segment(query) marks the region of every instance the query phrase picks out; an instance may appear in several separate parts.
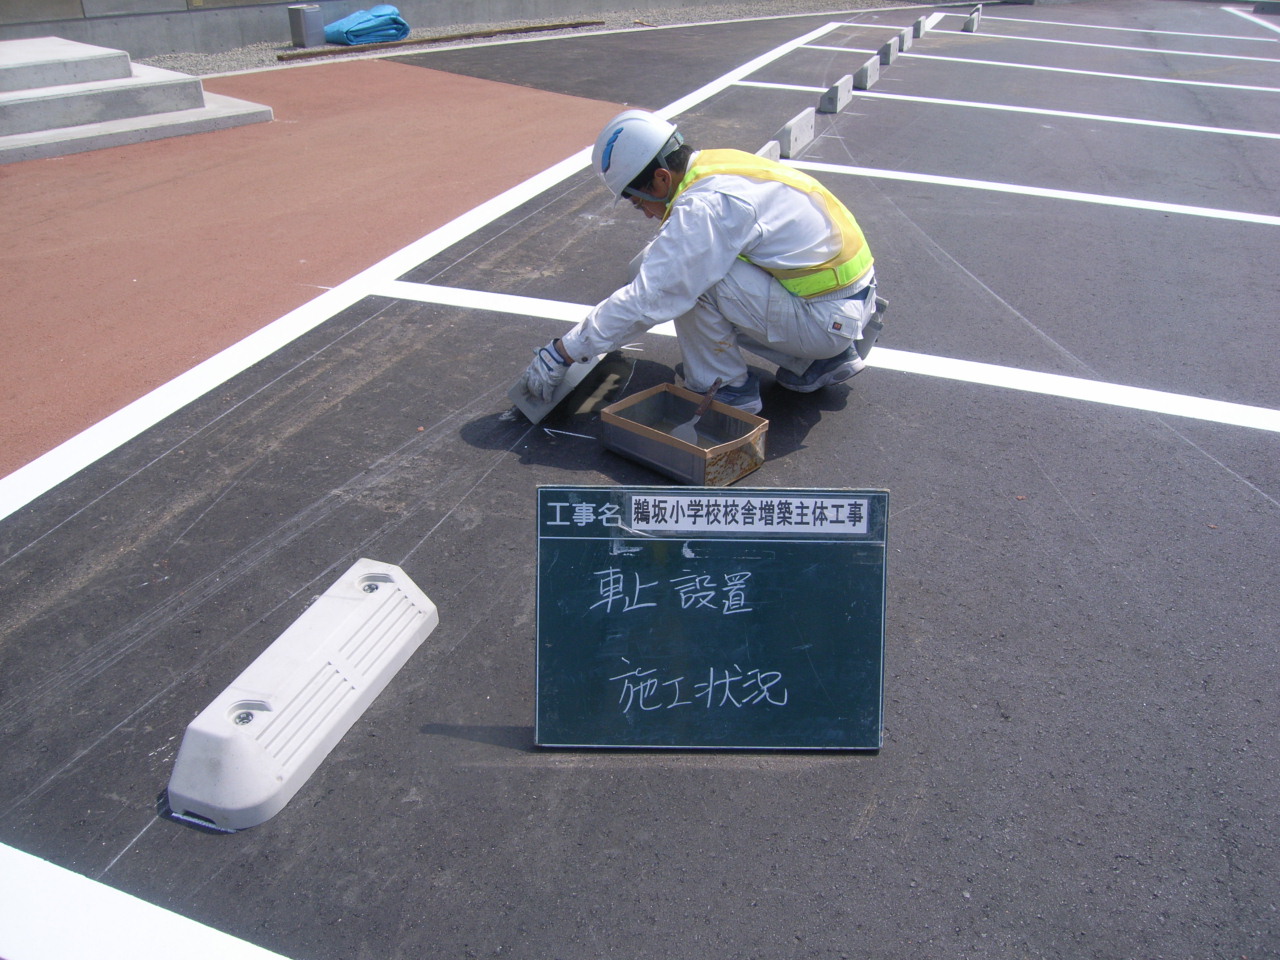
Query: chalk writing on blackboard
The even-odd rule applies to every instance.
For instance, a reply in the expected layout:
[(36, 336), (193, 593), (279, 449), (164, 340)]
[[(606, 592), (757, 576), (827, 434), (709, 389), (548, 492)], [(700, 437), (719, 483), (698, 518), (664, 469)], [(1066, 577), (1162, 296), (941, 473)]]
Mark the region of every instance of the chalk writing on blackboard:
[(882, 719), (887, 491), (854, 489), (569, 486), (538, 488), (538, 584), (535, 742), (543, 746), (762, 749), (880, 749)]
[(746, 585), (751, 576), (750, 570), (723, 574), (720, 584), (715, 582), (710, 576), (693, 574), (676, 578), (671, 581), (680, 597), (682, 609), (707, 607), (727, 615), (752, 612), (747, 600)]
[(592, 610), (603, 607), (603, 613), (626, 613), (659, 606), (660, 602), (671, 596), (678, 600), (681, 610), (697, 610), (705, 608), (726, 616), (752, 612), (747, 592), (747, 583), (752, 575), (750, 571), (725, 572), (718, 580), (706, 574), (690, 573), (670, 579), (663, 584), (660, 580), (642, 582), (638, 573), (632, 572), (630, 581), (619, 567), (611, 567), (592, 571), (596, 581), (598, 599), (588, 607)]
[[(705, 679), (693, 679), (682, 676), (666, 679), (654, 668), (637, 667), (610, 678), (610, 682), (622, 682), (618, 703), (624, 715), (632, 710), (649, 711), (700, 706), (706, 709), (751, 707), (763, 704), (781, 707), (787, 704), (789, 697), (780, 671), (754, 669), (745, 670), (734, 663), (731, 669), (708, 668)], [(622, 658), (624, 664), (631, 666), (630, 660)]]
[(620, 526), (622, 521), (621, 509), (617, 504), (609, 503), (600, 504), (587, 501), (572, 502), (568, 501), (551, 501), (545, 505), (552, 510), (552, 516), (543, 523), (547, 527), (571, 526), (584, 527), (598, 522), (606, 526)]
[(625, 578), (620, 570), (612, 568), (594, 571), (593, 575), (599, 577), (599, 592), (601, 599), (591, 605), (590, 610), (603, 606), (606, 613), (612, 613), (615, 601), (620, 602), (619, 608), (622, 613), (657, 606), (656, 601), (640, 602), (641, 592), (657, 585), (657, 581), (642, 584), (638, 574), (634, 574), (634, 586), (628, 595)]

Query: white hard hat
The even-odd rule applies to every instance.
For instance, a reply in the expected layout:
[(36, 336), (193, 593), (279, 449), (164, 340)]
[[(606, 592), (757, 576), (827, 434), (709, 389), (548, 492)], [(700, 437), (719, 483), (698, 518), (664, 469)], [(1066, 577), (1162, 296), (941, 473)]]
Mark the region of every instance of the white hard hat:
[(656, 158), (665, 158), (683, 144), (683, 139), (673, 124), (648, 111), (633, 109), (620, 113), (608, 123), (598, 136), (593, 150), (592, 167), (616, 199), (622, 197), (625, 189)]

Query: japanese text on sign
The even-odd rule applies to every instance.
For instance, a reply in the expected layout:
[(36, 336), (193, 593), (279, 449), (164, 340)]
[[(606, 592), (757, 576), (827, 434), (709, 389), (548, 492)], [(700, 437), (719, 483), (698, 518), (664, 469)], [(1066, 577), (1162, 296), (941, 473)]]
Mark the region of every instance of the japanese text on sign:
[(546, 504), (549, 512), (543, 524), (547, 530), (558, 527), (584, 529), (598, 524), (605, 527), (624, 528), (643, 533), (700, 532), (743, 532), (783, 534), (867, 535), (869, 527), (869, 500), (856, 498), (798, 496), (653, 494), (631, 496), (626, 512), (617, 505), (585, 502), (552, 501)]
[(536, 744), (555, 747), (759, 749), (879, 749), (882, 741), (885, 565), (888, 492), (852, 488), (608, 486), (539, 487), (537, 506), (538, 562)]
[[(690, 574), (667, 580), (668, 587), (678, 596), (682, 610), (708, 608), (726, 615), (751, 612), (746, 591), (747, 582), (751, 577), (750, 571), (739, 571), (725, 574), (719, 583), (708, 575)], [(632, 573), (632, 580), (628, 580), (619, 568), (611, 567), (592, 572), (598, 579), (598, 594), (600, 598), (589, 609), (595, 609), (603, 606), (606, 613), (612, 613), (616, 604), (620, 612), (657, 607), (662, 588), (658, 580), (642, 582), (638, 573)]]
[[(654, 668), (637, 667), (610, 678), (610, 682), (621, 682), (619, 704), (624, 715), (632, 710), (647, 711), (699, 705), (708, 710), (721, 707), (738, 708), (763, 704), (785, 706), (790, 698), (782, 680), (782, 674), (776, 671), (744, 670), (735, 664), (732, 669), (709, 668), (704, 679), (693, 679), (682, 676), (666, 679)], [(631, 662), (623, 658), (624, 665), (631, 666)]]
[(790, 496), (697, 496), (673, 494), (669, 495), (633, 496), (630, 502), (630, 526), (639, 531), (724, 531), (825, 532), (849, 534), (866, 534), (868, 529), (868, 503), (866, 499)]

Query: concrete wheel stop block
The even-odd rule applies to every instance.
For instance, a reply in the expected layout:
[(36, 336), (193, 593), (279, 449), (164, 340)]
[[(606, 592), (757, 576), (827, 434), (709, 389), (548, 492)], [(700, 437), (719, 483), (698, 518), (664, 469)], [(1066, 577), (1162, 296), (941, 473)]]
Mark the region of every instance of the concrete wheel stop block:
[(258, 825), (278, 813), (307, 781), (322, 761), (438, 624), (437, 607), (398, 566), (361, 558), (187, 726), (162, 803), (163, 815), (210, 832), (231, 833)]
[(780, 154), (783, 159), (793, 158), (815, 139), (816, 109), (811, 107), (800, 113), (781, 128), (775, 136), (780, 146)]
[(835, 84), (830, 87), (822, 96), (817, 111), (823, 113), (839, 113), (851, 102), (854, 79), (852, 75), (845, 75)]
[(867, 60), (853, 75), (853, 88), (860, 90), (868, 90), (879, 80), (880, 57), (877, 55)]

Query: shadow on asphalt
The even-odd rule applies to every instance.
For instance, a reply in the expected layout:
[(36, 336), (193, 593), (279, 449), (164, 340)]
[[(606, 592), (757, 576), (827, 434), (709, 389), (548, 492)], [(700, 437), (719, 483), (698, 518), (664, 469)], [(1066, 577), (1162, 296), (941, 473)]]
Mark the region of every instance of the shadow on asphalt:
[[(464, 442), (481, 449), (509, 449), (518, 454), (522, 465), (600, 472), (616, 483), (630, 485), (669, 483), (669, 479), (604, 448), (601, 408), (653, 386), (679, 379), (667, 365), (648, 360), (630, 358), (616, 352), (609, 354), (560, 406), (535, 427), (514, 407), (502, 414), (487, 414), (464, 425), (459, 432)], [(777, 387), (771, 372), (751, 367), (760, 380), (764, 408), (761, 415), (770, 420), (766, 443), (767, 464), (806, 449), (808, 434), (829, 414), (843, 412), (850, 404), (851, 386), (841, 384), (805, 396)]]

